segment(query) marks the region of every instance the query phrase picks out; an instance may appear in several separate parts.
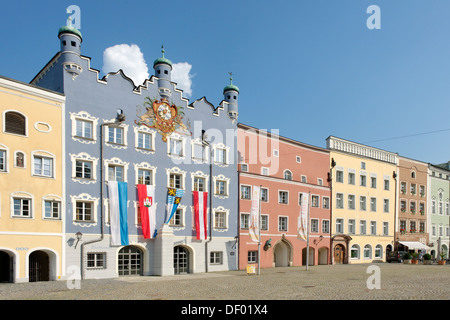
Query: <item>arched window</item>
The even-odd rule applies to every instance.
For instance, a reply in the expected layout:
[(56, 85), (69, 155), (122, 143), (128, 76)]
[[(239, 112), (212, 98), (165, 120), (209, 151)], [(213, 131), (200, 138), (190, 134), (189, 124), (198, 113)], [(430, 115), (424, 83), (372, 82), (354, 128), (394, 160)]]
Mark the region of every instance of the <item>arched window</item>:
[(382, 258), (382, 255), (383, 249), (381, 245), (377, 245), (375, 249), (375, 258)]
[(284, 173), (284, 179), (288, 180), (292, 180), (292, 175), (291, 171), (287, 170), (285, 170)]
[(26, 120), (25, 116), (17, 112), (11, 111), (5, 113), (4, 124), (5, 132), (10, 133), (21, 135), (26, 135)]
[(360, 250), (358, 245), (354, 244), (351, 248), (351, 258), (354, 259), (359, 259), (360, 255)]
[(372, 254), (372, 247), (370, 245), (366, 244), (364, 247), (364, 258), (367, 259), (371, 258)]

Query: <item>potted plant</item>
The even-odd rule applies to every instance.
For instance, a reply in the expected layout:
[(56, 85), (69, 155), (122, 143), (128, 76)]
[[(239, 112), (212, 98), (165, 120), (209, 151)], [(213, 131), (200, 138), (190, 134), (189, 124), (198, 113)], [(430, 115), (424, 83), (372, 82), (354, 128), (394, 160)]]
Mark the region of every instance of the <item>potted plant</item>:
[(446, 260), (444, 260), (445, 254), (445, 252), (441, 252), (440, 254), (441, 260), (438, 261), (439, 266), (440, 265), (444, 265), (446, 264)]
[(408, 252), (404, 254), (403, 257), (403, 263), (406, 264), (411, 264), (411, 258), (412, 258), (411, 254), (409, 254)]
[(423, 260), (424, 265), (430, 265), (432, 264), (432, 260), (431, 260), (432, 258), (430, 254), (428, 253), (426, 253), (425, 255), (424, 253)]
[(417, 253), (412, 253), (412, 257), (411, 264), (418, 264), (418, 260), (419, 254)]

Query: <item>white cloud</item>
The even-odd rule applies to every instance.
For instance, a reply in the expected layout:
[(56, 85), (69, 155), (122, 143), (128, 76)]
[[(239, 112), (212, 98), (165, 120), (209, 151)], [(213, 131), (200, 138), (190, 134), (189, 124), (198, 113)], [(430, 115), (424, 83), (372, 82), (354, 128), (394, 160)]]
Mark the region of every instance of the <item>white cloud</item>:
[(139, 85), (149, 78), (148, 68), (143, 55), (139, 47), (134, 44), (129, 45), (125, 44), (119, 44), (105, 49), (103, 56), (103, 66), (102, 70), (105, 74), (111, 72), (116, 72), (120, 69), (122, 69), (126, 76), (132, 79), (135, 85)]
[(190, 72), (192, 68), (192, 65), (186, 62), (182, 62), (180, 63), (176, 63), (172, 65), (172, 69), (171, 78), (172, 81), (177, 83), (177, 88), (183, 90), (183, 94), (186, 98), (190, 98), (192, 94), (192, 80), (193, 76)]

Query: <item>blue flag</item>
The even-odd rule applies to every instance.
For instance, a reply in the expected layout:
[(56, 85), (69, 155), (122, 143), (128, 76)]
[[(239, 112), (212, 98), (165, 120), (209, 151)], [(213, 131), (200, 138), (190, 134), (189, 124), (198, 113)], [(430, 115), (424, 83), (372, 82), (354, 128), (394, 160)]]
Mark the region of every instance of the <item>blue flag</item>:
[(183, 196), (185, 191), (180, 189), (170, 188), (168, 188), (167, 199), (168, 208), (167, 213), (168, 211), (169, 216), (165, 223), (168, 223), (171, 219), (176, 211), (178, 206), (181, 201), (182, 196)]

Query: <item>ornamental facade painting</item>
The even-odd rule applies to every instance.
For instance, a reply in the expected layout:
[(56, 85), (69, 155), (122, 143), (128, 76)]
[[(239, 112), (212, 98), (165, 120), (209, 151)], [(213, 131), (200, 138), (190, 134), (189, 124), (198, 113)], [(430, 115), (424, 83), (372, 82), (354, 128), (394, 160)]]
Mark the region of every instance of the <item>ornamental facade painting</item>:
[(168, 137), (174, 132), (179, 134), (191, 136), (189, 118), (186, 122), (187, 124), (183, 123), (184, 115), (183, 107), (170, 103), (166, 98), (154, 99), (145, 96), (143, 106), (137, 106), (137, 114), (138, 120), (135, 120), (135, 124), (147, 126), (147, 127), (156, 129), (162, 136), (162, 140), (166, 142)]

